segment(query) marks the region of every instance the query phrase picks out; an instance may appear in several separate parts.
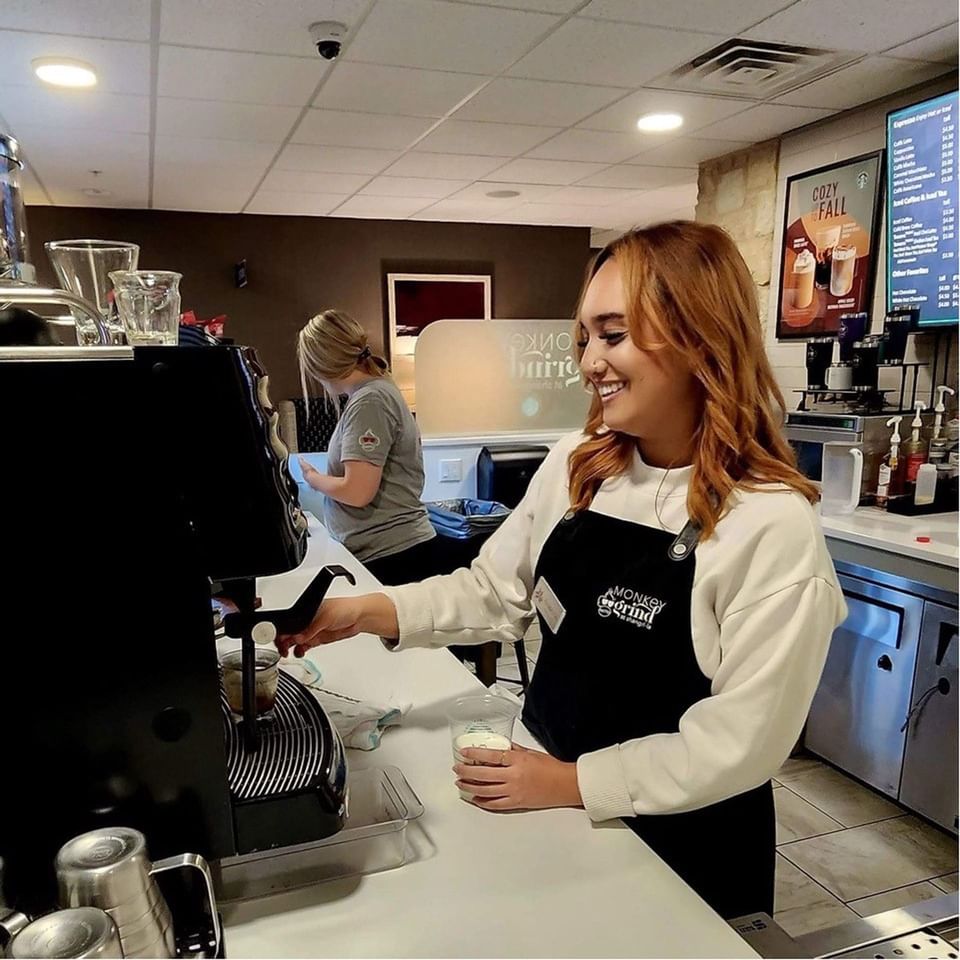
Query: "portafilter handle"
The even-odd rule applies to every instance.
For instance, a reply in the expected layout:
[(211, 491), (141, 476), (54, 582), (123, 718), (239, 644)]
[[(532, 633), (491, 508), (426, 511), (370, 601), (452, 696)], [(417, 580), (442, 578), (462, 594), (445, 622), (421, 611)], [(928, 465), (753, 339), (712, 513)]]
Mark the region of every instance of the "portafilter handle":
[(279, 633), (288, 634), (298, 633), (309, 625), (334, 579), (341, 576), (347, 579), (351, 585), (356, 585), (355, 577), (341, 565), (329, 565), (322, 568), (292, 606), (286, 609), (271, 610), (241, 611), (228, 614), (222, 619), (226, 636), (241, 638), (248, 635), (258, 642), (269, 642), (274, 638), (256, 635), (267, 631), (256, 631), (257, 624), (266, 623), (275, 627), (274, 636)]

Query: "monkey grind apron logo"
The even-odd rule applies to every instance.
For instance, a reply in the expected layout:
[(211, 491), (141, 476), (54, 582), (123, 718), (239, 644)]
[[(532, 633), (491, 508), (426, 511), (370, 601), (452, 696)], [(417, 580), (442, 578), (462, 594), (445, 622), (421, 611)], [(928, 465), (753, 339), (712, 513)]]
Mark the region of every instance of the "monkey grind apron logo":
[(648, 630), (652, 628), (654, 620), (666, 605), (666, 601), (643, 594), (633, 589), (616, 586), (608, 588), (597, 600), (598, 615), (602, 618), (608, 618), (612, 615), (625, 622)]
[(373, 452), (380, 444), (380, 439), (372, 430), (368, 429), (359, 438), (359, 445), (364, 452)]

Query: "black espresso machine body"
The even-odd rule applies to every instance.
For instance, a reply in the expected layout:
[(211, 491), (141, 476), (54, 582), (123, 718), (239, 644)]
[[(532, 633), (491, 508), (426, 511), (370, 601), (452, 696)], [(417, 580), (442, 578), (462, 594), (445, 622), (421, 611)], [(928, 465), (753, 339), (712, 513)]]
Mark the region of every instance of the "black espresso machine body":
[[(266, 391), (266, 378), (250, 348), (224, 347), (25, 347), (0, 349), (0, 419), (4, 444), (0, 512), (6, 556), (0, 721), (10, 749), (0, 830), (5, 901), (28, 911), (47, 909), (55, 897), (52, 857), (64, 841), (93, 827), (123, 824), (144, 831), (153, 859), (189, 850), (215, 860), (259, 848), (318, 839), (338, 830), (343, 820), (343, 751), (320, 710), (315, 725), (330, 741), (321, 774), (329, 779), (323, 802), (310, 803), (303, 783), (294, 797), (257, 795), (255, 810), (237, 799), (227, 772), (238, 764), (220, 688), (211, 606), (211, 581), (280, 573), (298, 566), (306, 553), (306, 529)], [(292, 809), (301, 828), (290, 828)]]

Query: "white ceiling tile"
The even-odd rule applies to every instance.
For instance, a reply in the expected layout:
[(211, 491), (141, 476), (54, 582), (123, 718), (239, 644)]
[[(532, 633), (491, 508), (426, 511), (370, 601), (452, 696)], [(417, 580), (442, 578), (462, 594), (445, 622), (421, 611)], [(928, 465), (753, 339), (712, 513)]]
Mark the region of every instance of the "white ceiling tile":
[(249, 192), (237, 189), (201, 187), (181, 181), (173, 184), (167, 184), (161, 189), (154, 188), (152, 208), (196, 212), (239, 213), (249, 197)]
[(513, 76), (635, 88), (676, 67), (716, 44), (716, 36), (578, 18), (567, 21), (508, 71)]
[(149, 95), (150, 91), (150, 44), (67, 36), (56, 34), (26, 33), (0, 30), (0, 88), (6, 88), (7, 84), (36, 86), (41, 89), (51, 90), (34, 76), (31, 60), (42, 57), (61, 56), (82, 60), (90, 64), (96, 69), (98, 81), (96, 90), (116, 93)]
[(579, 16), (673, 28), (688, 29), (695, 27), (698, 31), (709, 32), (729, 37), (790, 5), (795, 0), (739, 0), (735, 3), (706, 3), (702, 0), (671, 0), (667, 3), (657, 0), (593, 0), (580, 12)]
[(931, 64), (910, 60), (901, 60), (888, 57), (872, 56), (776, 99), (776, 103), (827, 108), (839, 110), (849, 108), (899, 91), (944, 73), (947, 69), (944, 64)]
[(565, 14), (570, 12), (582, 2), (582, 0), (451, 0), (451, 2), (462, 2), (466, 3), (479, 2), (489, 6), (505, 7), (559, 14)]
[(915, 39), (886, 51), (889, 56), (950, 64), (956, 64), (958, 59), (958, 23), (954, 22)]
[(647, 190), (675, 184), (697, 178), (696, 168), (676, 168), (627, 164), (621, 164), (584, 178), (578, 182), (578, 186), (586, 186), (620, 188), (632, 190)]
[(596, 207), (611, 204), (628, 203), (637, 198), (637, 189), (621, 189), (576, 185), (562, 188), (550, 197), (550, 202), (557, 204), (570, 204), (574, 206), (585, 206)]
[(701, 162), (749, 147), (753, 141), (739, 140), (722, 140), (702, 139), (685, 137), (676, 137), (644, 150), (637, 156), (631, 159), (631, 163), (668, 168), (687, 167), (696, 169)]
[(328, 214), (345, 200), (348, 195), (331, 193), (302, 193), (298, 191), (289, 191), (273, 190), (261, 188), (246, 207), (243, 213), (303, 216), (322, 216)]
[(154, 163), (154, 189), (166, 195), (176, 192), (182, 183), (194, 190), (215, 190), (247, 192), (244, 201), (253, 192), (262, 174), (253, 168), (208, 164), (190, 163)]
[(300, 108), (288, 106), (271, 106), (159, 97), (157, 101), (156, 131), (157, 135), (233, 140), (249, 140), (279, 144), (287, 135), (300, 113)]
[[(451, 198), (461, 202), (468, 201), (487, 205), (514, 206), (522, 203), (548, 199), (560, 189), (556, 185), (504, 182), (492, 180), (483, 180), (474, 183), (464, 188)], [(489, 197), (489, 192), (516, 191), (518, 196), (505, 198)]]
[(74, 164), (69, 156), (46, 157), (39, 172), (55, 203), (61, 202), (56, 198), (58, 194), (67, 193), (82, 195), (84, 188), (107, 192), (112, 205), (118, 205), (115, 201), (125, 197), (138, 197), (147, 198), (149, 183), (149, 170), (147, 162), (112, 161), (105, 164), (95, 176), (89, 168)]
[(877, 52), (907, 42), (957, 19), (957, 6), (954, 0), (861, 0), (841, 4), (833, 0), (801, 0), (746, 32), (746, 37), (833, 49)]
[(701, 137), (746, 140), (756, 142), (771, 138), (828, 116), (835, 111), (827, 109), (789, 106), (776, 104), (765, 104), (751, 108), (740, 114), (697, 131)]
[(146, 169), (149, 159), (149, 138), (147, 134), (136, 134), (98, 131), (90, 129), (71, 130), (68, 137), (64, 137), (62, 127), (36, 127), (29, 125), (19, 125), (15, 134), (21, 143), (28, 166), (37, 165), (42, 177), (44, 164), (62, 162), (84, 172), (94, 169), (101, 170), (142, 166)]
[(562, 185), (570, 184), (592, 174), (597, 173), (605, 167), (605, 163), (590, 163), (567, 161), (544, 160), (523, 158), (512, 161), (496, 171), (496, 180), (504, 182), (531, 183)]
[(506, 157), (471, 156), (451, 154), (438, 154), (411, 152), (400, 158), (385, 172), (390, 176), (406, 176), (433, 179), (473, 180), (485, 176), (500, 167), (510, 159)]
[(632, 133), (616, 133), (577, 129), (570, 129), (559, 134), (528, 153), (528, 158), (613, 163), (622, 161), (637, 154), (643, 143), (641, 135), (636, 130)]
[(199, 138), (164, 136), (155, 136), (154, 155), (157, 161), (175, 163), (209, 163), (236, 166), (254, 167), (261, 171), (265, 170), (277, 152), (278, 147), (277, 143), (261, 142), (250, 140), (227, 140), (208, 138)]
[(487, 200), (447, 198), (439, 201), (415, 214), (411, 219), (439, 221), (491, 222), (499, 222), (504, 214), (516, 208), (517, 204)]
[(146, 41), (150, 40), (150, 0), (123, 0), (122, 4), (113, 0), (5, 0), (0, 6), (0, 28), (44, 32), (53, 28), (64, 34)]
[(405, 218), (410, 216), (429, 205), (431, 201), (427, 198), (385, 197), (365, 196), (356, 195), (347, 200), (332, 212), (333, 216), (385, 219)]
[(162, 0), (160, 38), (162, 43), (180, 44), (255, 52), (284, 54), (314, 58), (318, 57), (307, 28), (312, 22), (328, 20), (355, 24), (369, 0), (233, 0)]
[(416, 146), (416, 151), (498, 156), (506, 155), (518, 156), (558, 132), (557, 128), (512, 124), (478, 122), (458, 120), (445, 120)]
[(296, 193), (314, 193), (349, 196), (370, 180), (368, 174), (316, 172), (273, 168), (266, 176), (259, 192)]
[(310, 109), (304, 117), (291, 138), (292, 142), (301, 143), (353, 147), (368, 147), (386, 149), (405, 149), (426, 132), (435, 121), (427, 118), (382, 115), (328, 110)]
[(15, 133), (20, 126), (41, 126), (58, 127), (62, 130), (74, 129), (137, 133), (149, 133), (149, 99), (145, 96), (130, 96), (89, 89), (57, 89), (40, 86), (6, 85), (3, 90), (2, 113)]
[(359, 191), (361, 195), (367, 195), (385, 197), (395, 196), (406, 197), (419, 197), (429, 199), (442, 199), (467, 186), (469, 181), (406, 177), (380, 176), (371, 181)]
[(149, 207), (149, 193), (147, 188), (136, 192), (113, 192), (100, 196), (92, 196), (80, 190), (65, 188), (55, 188), (51, 193), (53, 203), (58, 206), (93, 208), (145, 209)]
[(442, 117), (486, 81), (486, 77), (477, 75), (349, 62), (343, 60), (338, 62), (322, 88), (315, 102), (315, 106), (334, 109), (409, 116)]
[(502, 77), (496, 79), (474, 96), (456, 112), (455, 119), (550, 125), (563, 127), (571, 125), (622, 96), (625, 91), (616, 88)]
[(379, 173), (400, 155), (395, 151), (360, 148), (350, 148), (296, 144), (287, 144), (275, 164), (278, 169), (336, 173), (364, 173), (370, 175)]
[(382, 64), (485, 74), (498, 72), (506, 67), (542, 34), (557, 22), (557, 18), (546, 14), (442, 2), (438, 0), (393, 0), (375, 6), (344, 53), (345, 59)]
[(642, 133), (636, 129), (637, 120), (645, 114), (671, 112), (680, 114), (685, 120), (681, 131), (688, 133), (736, 114), (754, 105), (755, 101), (699, 95), (655, 89), (642, 89), (580, 123), (580, 127), (597, 130), (632, 132), (640, 135), (645, 141), (655, 145), (665, 139), (663, 134)]
[(513, 209), (508, 215), (511, 222), (576, 226), (607, 226), (611, 215), (610, 211), (598, 210), (588, 207), (570, 205), (557, 203), (528, 203)]
[(307, 59), (261, 54), (161, 45), (159, 58), (158, 91), (160, 96), (207, 100), (219, 100), (255, 104), (303, 106), (309, 103), (318, 84), (329, 68), (329, 64), (319, 58)]

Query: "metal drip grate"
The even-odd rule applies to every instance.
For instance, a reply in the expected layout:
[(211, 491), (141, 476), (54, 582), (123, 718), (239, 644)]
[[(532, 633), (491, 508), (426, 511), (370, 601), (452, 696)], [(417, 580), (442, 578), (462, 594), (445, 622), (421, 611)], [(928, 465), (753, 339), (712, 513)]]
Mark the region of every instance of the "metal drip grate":
[(280, 671), (273, 717), (260, 720), (260, 744), (256, 753), (248, 753), (244, 748), (241, 727), (230, 708), (221, 689), (221, 701), (227, 757), (227, 778), (232, 795), (237, 801), (306, 789), (322, 777), (325, 767), (325, 759), (332, 746), (320, 709), (311, 695), (297, 681)]
[(834, 956), (846, 958), (875, 958), (875, 960), (920, 960), (920, 958), (945, 958), (945, 960), (957, 960), (959, 955), (956, 947), (932, 931), (923, 930), (859, 948)]

